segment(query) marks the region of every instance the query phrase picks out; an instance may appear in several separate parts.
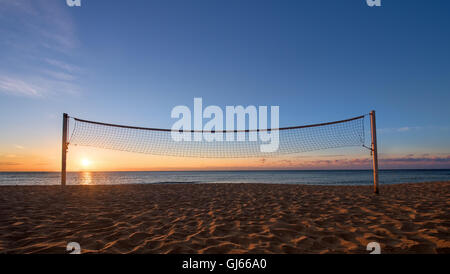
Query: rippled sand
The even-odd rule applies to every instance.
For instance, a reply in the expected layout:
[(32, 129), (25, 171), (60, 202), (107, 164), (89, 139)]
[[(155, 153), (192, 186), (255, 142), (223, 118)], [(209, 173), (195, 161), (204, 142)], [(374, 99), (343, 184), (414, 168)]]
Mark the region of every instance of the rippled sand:
[(366, 244), (375, 241), (380, 243), (382, 253), (450, 253), (450, 182), (381, 186), (381, 195), (374, 195), (370, 186), (315, 186), (260, 184), (202, 184), (91, 186), (67, 186), (64, 191), (60, 186), (0, 186), (0, 253), (65, 253), (66, 243), (75, 241), (81, 245), (82, 253), (296, 253), (367, 253)]

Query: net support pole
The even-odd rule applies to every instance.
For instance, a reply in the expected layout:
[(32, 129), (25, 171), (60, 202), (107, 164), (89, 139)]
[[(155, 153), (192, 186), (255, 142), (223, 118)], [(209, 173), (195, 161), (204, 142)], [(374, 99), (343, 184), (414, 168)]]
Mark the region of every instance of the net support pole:
[(377, 146), (376, 125), (375, 112), (373, 109), (370, 113), (371, 129), (371, 145), (373, 160), (373, 166), (374, 186), (374, 192), (379, 195), (379, 186), (378, 165), (378, 157)]
[(63, 115), (63, 119), (62, 138), (62, 156), (61, 175), (61, 185), (64, 186), (66, 185), (66, 158), (68, 146), (67, 138), (68, 128), (68, 122), (69, 118), (68, 114), (64, 113)]

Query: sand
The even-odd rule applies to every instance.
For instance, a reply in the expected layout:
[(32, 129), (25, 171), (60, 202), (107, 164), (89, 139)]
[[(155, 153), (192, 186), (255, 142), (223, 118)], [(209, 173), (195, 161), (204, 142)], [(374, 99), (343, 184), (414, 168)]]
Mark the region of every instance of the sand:
[(0, 186), (0, 253), (66, 253), (67, 242), (79, 242), (82, 253), (370, 253), (365, 249), (368, 243), (374, 241), (381, 245), (381, 253), (450, 253), (450, 182), (438, 182), (381, 186), (381, 195), (374, 195), (370, 186), (317, 186), (262, 184), (204, 184), (192, 185), (182, 184), (150, 185), (86, 186), (67, 186), (64, 191), (60, 186)]

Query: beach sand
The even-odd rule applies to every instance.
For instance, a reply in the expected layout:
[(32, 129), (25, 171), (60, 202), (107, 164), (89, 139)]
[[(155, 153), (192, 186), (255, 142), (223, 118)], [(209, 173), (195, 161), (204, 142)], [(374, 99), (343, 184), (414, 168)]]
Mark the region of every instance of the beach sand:
[(91, 186), (51, 186), (0, 186), (0, 253), (66, 253), (67, 242), (79, 242), (82, 253), (370, 253), (365, 249), (368, 243), (374, 241), (381, 245), (381, 253), (450, 253), (450, 182), (383, 185), (379, 196), (373, 194), (371, 186), (318, 186), (263, 184), (190, 184)]

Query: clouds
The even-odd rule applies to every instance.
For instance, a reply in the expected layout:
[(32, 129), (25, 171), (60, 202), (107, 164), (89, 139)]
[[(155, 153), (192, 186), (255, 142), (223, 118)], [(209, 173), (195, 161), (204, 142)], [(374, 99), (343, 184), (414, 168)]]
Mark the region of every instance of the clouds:
[(77, 73), (81, 72), (81, 68), (78, 67), (74, 65), (62, 62), (63, 61), (48, 58), (44, 58), (44, 60), (47, 64), (51, 65), (55, 68), (57, 68), (65, 71), (71, 73)]
[(439, 130), (444, 131), (449, 130), (449, 126), (440, 126), (431, 125), (427, 126), (406, 126), (394, 128), (383, 128), (377, 129), (377, 133), (384, 134), (392, 134), (399, 133), (397, 134), (405, 133), (416, 132), (430, 130)]
[(2, 28), (3, 33), (9, 27), (10, 29), (7, 36), (11, 42), (16, 42), (21, 43), (25, 40), (32, 39), (33, 45), (60, 51), (68, 54), (80, 44), (77, 38), (75, 25), (70, 16), (64, 1), (52, 0), (16, 0), (14, 1), (0, 0), (0, 13), (2, 22), (9, 25), (9, 26)]
[(39, 96), (41, 92), (40, 93), (39, 87), (37, 87), (30, 83), (28, 83), (21, 79), (16, 77), (0, 76), (0, 91), (2, 91), (5, 93), (16, 95), (20, 95), (34, 97)]
[(417, 156), (413, 154), (411, 154), (406, 156), (400, 157), (385, 158), (380, 160), (382, 164), (389, 165), (399, 165), (418, 164), (422, 165), (437, 164), (444, 164), (448, 165), (449, 168), (450, 166), (450, 155), (444, 156), (436, 156), (426, 154), (421, 156), (421, 155)]
[(421, 130), (423, 129), (423, 127), (415, 126), (402, 126), (404, 127), (392, 128), (381, 128), (377, 130), (380, 133), (398, 133), (414, 131)]
[(4, 61), (0, 63), (0, 92), (8, 95), (25, 96), (33, 98), (53, 96), (61, 92), (76, 93), (80, 91), (77, 82), (82, 71), (78, 65), (74, 64), (77, 58), (73, 53), (81, 45), (76, 34), (76, 27), (69, 13), (64, 1), (50, 0), (18, 0), (12, 1), (0, 0), (0, 34), (2, 38), (0, 42), (0, 58)]
[(0, 162), (0, 168), (3, 166), (15, 166), (20, 165), (20, 163), (14, 162)]
[[(310, 159), (306, 158), (289, 157), (288, 159), (265, 159), (265, 162), (260, 161), (261, 165), (260, 166), (265, 168), (294, 169), (370, 169), (372, 166), (372, 158), (368, 156), (366, 157), (348, 158), (340, 157), (330, 157)], [(392, 156), (379, 155), (379, 165), (381, 169), (412, 168), (450, 168), (450, 155), (439, 155), (421, 154), (417, 155), (413, 154), (408, 155)]]
[(48, 164), (51, 159), (48, 157), (38, 154), (23, 151), (19, 151), (18, 154), (13, 154), (9, 153), (5, 154), (0, 154), (0, 171), (15, 171), (36, 170), (42, 170), (41, 167)]
[(79, 94), (80, 89), (75, 82), (76, 77), (62, 72), (46, 70), (42, 69), (39, 74), (33, 75), (26, 74), (22, 75), (12, 74), (0, 75), (0, 93), (17, 96), (32, 98), (42, 98), (55, 96), (60, 93), (63, 92), (67, 94)]

